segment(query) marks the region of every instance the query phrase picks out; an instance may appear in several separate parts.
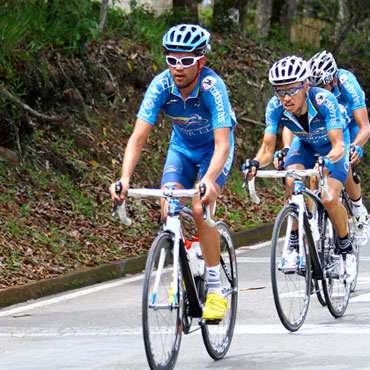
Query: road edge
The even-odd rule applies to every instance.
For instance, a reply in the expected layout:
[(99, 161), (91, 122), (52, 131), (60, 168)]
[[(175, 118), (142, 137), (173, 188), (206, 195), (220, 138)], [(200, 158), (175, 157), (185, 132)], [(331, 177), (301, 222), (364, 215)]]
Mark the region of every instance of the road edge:
[[(6, 288), (0, 291), (0, 308), (6, 307), (31, 300), (95, 284), (141, 272), (145, 269), (147, 255), (143, 255), (93, 267), (74, 271), (58, 277), (32, 282), (24, 285)], [(273, 223), (268, 223), (263, 225), (238, 232), (232, 234), (233, 241), (235, 249), (243, 246), (247, 246), (272, 239)], [(370, 201), (365, 201), (366, 208), (370, 209)]]

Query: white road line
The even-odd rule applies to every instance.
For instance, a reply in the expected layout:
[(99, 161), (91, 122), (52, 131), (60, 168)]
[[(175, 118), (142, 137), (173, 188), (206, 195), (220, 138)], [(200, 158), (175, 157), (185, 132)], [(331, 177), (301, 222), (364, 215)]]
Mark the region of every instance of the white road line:
[(350, 303), (365, 302), (370, 302), (370, 293), (366, 293), (368, 294), (362, 294), (356, 297), (353, 297), (353, 295), (350, 299)]
[[(138, 336), (142, 336), (142, 328), (138, 327), (121, 329), (109, 329), (102, 327), (70, 328), (51, 328), (47, 329), (43, 328), (25, 328), (23, 329), (15, 327), (1, 327), (0, 337), (15, 338), (40, 337), (48, 338), (71, 337), (85, 337), (98, 336), (102, 337), (113, 336), (125, 336), (129, 335)], [(370, 335), (370, 325), (337, 324), (333, 323), (331, 324), (305, 324), (296, 332), (291, 335), (325, 335), (342, 334), (365, 335)], [(258, 334), (264, 335), (269, 334), (284, 334), (291, 333), (280, 324), (264, 324), (262, 325), (236, 325), (233, 335)], [(201, 331), (198, 330), (189, 335), (200, 335)]]
[(42, 299), (34, 303), (26, 303), (19, 306), (13, 308), (0, 310), (0, 317), (8, 316), (16, 314), (22, 312), (31, 310), (39, 307), (43, 307), (49, 305), (76, 298), (90, 294), (100, 291), (120, 286), (143, 279), (144, 275), (141, 274), (136, 276), (130, 277), (126, 277), (112, 282), (102, 283), (86, 288), (82, 288), (76, 291), (64, 294), (54, 297), (55, 298)]

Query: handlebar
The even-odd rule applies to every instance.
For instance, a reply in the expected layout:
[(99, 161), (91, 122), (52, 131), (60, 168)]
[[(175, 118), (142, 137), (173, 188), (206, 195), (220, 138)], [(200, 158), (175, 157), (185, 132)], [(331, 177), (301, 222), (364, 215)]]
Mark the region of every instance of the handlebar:
[[(195, 189), (178, 189), (174, 188), (156, 189), (145, 188), (133, 189), (128, 189), (126, 193), (126, 197), (146, 197), (169, 198), (179, 198), (186, 197), (191, 198), (195, 197), (199, 195), (201, 199), (205, 195), (206, 188), (205, 184), (201, 183), (200, 186), (200, 190), (199, 194)], [(125, 200), (121, 205), (115, 200), (112, 215), (114, 218), (118, 212), (120, 222), (127, 226), (130, 226), (132, 222), (127, 216), (125, 204), (126, 202)], [(214, 227), (216, 223), (211, 217), (210, 206), (202, 203), (203, 209), (203, 216), (206, 224), (210, 227)], [(116, 193), (119, 195), (122, 189), (122, 186), (120, 182), (116, 182)]]
[[(290, 177), (298, 179), (305, 176), (318, 176), (321, 171), (313, 169), (303, 170), (297, 170), (293, 169), (291, 170), (286, 170), (282, 171), (276, 170), (258, 170), (254, 178), (248, 182), (248, 187), (251, 198), (256, 204), (260, 204), (260, 199), (257, 195), (255, 187), (255, 177), (274, 178), (285, 178)], [(320, 177), (319, 185), (326, 199), (330, 201), (332, 198), (328, 190), (327, 183), (327, 176), (323, 177)]]

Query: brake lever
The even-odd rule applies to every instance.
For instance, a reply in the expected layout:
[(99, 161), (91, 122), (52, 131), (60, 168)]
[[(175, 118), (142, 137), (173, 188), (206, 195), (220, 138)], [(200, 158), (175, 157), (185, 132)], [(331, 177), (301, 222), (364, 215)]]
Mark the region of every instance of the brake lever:
[[(121, 194), (122, 189), (122, 185), (121, 181), (118, 181), (115, 185), (115, 190), (117, 195), (120, 196)], [(118, 207), (119, 205), (119, 201), (117, 200), (115, 200), (114, 203), (112, 214), (113, 219), (117, 214)]]

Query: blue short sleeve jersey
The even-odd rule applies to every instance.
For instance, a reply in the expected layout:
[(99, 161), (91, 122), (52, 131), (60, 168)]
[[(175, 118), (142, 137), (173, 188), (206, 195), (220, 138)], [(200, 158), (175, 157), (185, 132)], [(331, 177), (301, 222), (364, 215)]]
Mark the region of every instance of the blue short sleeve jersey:
[[(334, 129), (341, 129), (345, 130), (348, 124), (348, 118), (345, 113), (344, 108), (340, 108), (337, 100), (333, 94), (324, 89), (314, 87), (310, 87), (308, 91), (307, 101), (308, 107), (308, 112), (309, 132), (306, 132), (294, 115), (285, 110), (278, 97), (275, 96), (270, 99), (266, 108), (265, 115), (266, 124), (265, 133), (270, 133), (277, 134), (279, 125), (287, 126), (301, 141), (305, 142), (316, 152), (326, 154), (331, 148), (331, 143), (328, 135), (328, 131)], [(345, 140), (349, 140), (347, 135), (345, 135)]]
[(235, 114), (230, 104), (226, 87), (223, 81), (215, 72), (205, 66), (201, 71), (197, 84), (190, 96), (185, 101), (181, 96), (180, 92), (174, 82), (168, 69), (155, 77), (150, 84), (147, 90), (138, 113), (137, 117), (153, 125), (157, 118), (159, 112), (162, 108), (173, 125), (173, 130), (170, 144), (171, 148), (176, 150), (182, 153), (192, 160), (196, 162), (211, 150), (214, 150), (214, 135), (213, 130), (218, 128), (235, 126), (236, 122)]
[(337, 84), (334, 88), (333, 92), (339, 103), (344, 106), (350, 119), (349, 129), (354, 128), (357, 126), (356, 122), (353, 116), (353, 111), (360, 108), (366, 107), (365, 94), (356, 78), (353, 73), (344, 69), (339, 69), (337, 75)]

